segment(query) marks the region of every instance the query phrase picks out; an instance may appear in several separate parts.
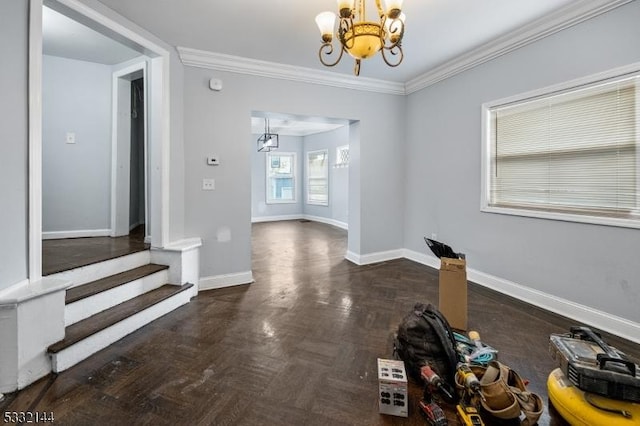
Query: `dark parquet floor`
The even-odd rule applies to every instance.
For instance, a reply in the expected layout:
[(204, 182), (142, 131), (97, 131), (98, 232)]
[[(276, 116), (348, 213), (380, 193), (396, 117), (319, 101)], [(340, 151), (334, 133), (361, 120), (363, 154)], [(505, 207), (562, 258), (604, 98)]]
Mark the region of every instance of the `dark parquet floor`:
[(129, 235), (118, 237), (98, 237), (42, 240), (42, 272), (44, 276), (96, 263), (148, 249), (150, 244), (144, 244), (144, 226), (137, 226)]
[[(53, 411), (58, 425), (145, 424), (208, 425), (427, 425), (416, 409), (421, 387), (410, 382), (410, 417), (405, 419), (378, 414), (376, 358), (392, 357), (392, 332), (416, 301), (437, 302), (438, 271), (404, 259), (359, 267), (345, 260), (346, 232), (327, 225), (294, 221), (257, 224), (253, 225), (253, 284), (202, 292), (189, 304), (165, 316), (61, 374), (49, 376), (19, 392), (7, 395), (0, 411)], [(469, 327), (480, 331), (484, 340), (500, 350), (500, 359), (531, 381), (529, 387), (547, 400), (546, 377), (555, 366), (548, 354), (548, 334), (566, 331), (573, 322), (471, 284), (469, 291)], [(640, 346), (605, 335), (611, 344), (637, 358)], [(561, 425), (565, 423), (546, 406), (540, 425)], [(446, 409), (450, 426), (459, 424), (451, 409)]]

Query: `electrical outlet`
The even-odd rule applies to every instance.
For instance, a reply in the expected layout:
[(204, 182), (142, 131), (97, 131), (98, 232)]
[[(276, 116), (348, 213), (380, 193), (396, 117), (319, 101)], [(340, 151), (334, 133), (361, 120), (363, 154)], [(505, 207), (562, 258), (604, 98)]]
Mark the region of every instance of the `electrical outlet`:
[(202, 190), (214, 190), (215, 188), (215, 180), (213, 179), (208, 179), (206, 178), (202, 180)]
[(435, 232), (431, 234), (431, 239), (433, 240), (437, 240), (437, 232), (436, 234)]
[(76, 143), (75, 138), (75, 133), (73, 132), (67, 132), (66, 135), (66, 143), (69, 144), (74, 144)]

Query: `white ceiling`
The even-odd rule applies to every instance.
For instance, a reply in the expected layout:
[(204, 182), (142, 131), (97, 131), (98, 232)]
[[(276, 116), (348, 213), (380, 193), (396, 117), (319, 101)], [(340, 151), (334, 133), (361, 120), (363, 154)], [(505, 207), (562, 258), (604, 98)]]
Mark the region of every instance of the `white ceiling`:
[[(336, 0), (239, 0), (231, 1), (209, 0), (100, 0), (106, 5), (173, 45), (308, 68), (328, 70), (349, 75), (353, 72), (353, 60), (346, 55), (335, 68), (326, 68), (319, 63), (318, 51), (321, 44), (320, 35), (314, 20), (319, 12), (336, 9)], [(361, 76), (399, 82), (406, 82), (444, 62), (500, 36), (575, 0), (405, 0), (403, 9), (407, 16), (405, 37), (403, 44), (405, 59), (398, 68), (388, 68), (378, 55), (362, 62)], [(366, 0), (368, 17), (372, 19), (376, 14), (375, 1)]]

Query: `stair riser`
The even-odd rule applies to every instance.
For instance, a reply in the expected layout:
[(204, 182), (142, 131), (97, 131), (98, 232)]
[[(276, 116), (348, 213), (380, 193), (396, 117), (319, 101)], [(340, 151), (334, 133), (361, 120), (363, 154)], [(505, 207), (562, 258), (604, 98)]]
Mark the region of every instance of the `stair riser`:
[(161, 286), (168, 281), (168, 270), (163, 270), (152, 274), (97, 294), (66, 305), (65, 308), (65, 326), (68, 326), (117, 305)]
[(52, 359), (52, 370), (56, 373), (63, 371), (69, 368), (93, 354), (116, 342), (131, 333), (158, 318), (189, 302), (193, 292), (191, 291), (183, 291), (152, 306), (130, 317), (59, 352), (51, 355)]
[(54, 274), (48, 276), (48, 278), (55, 278), (73, 282), (72, 287), (80, 285), (109, 276), (142, 266), (151, 263), (150, 251), (146, 250), (117, 258), (75, 269)]

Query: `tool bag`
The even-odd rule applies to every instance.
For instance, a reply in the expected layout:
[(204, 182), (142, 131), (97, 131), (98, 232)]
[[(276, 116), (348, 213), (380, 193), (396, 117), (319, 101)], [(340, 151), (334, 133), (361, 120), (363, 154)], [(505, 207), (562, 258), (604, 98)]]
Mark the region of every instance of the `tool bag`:
[(482, 397), (481, 404), (486, 413), (499, 419), (521, 419), (520, 426), (532, 426), (536, 424), (542, 413), (544, 408), (543, 402), (540, 396), (527, 390), (525, 383), (518, 374), (507, 366), (497, 361), (491, 361), (486, 368), (478, 366), (474, 372), (480, 381)]
[(454, 377), (458, 358), (455, 348), (455, 340), (453, 332), (446, 318), (431, 304), (417, 303), (411, 312), (406, 315), (399, 325), (394, 341), (394, 352), (396, 356), (404, 361), (408, 372), (414, 379), (420, 380), (420, 370), (422, 366), (428, 365), (444, 380), (452, 387), (454, 383)]

